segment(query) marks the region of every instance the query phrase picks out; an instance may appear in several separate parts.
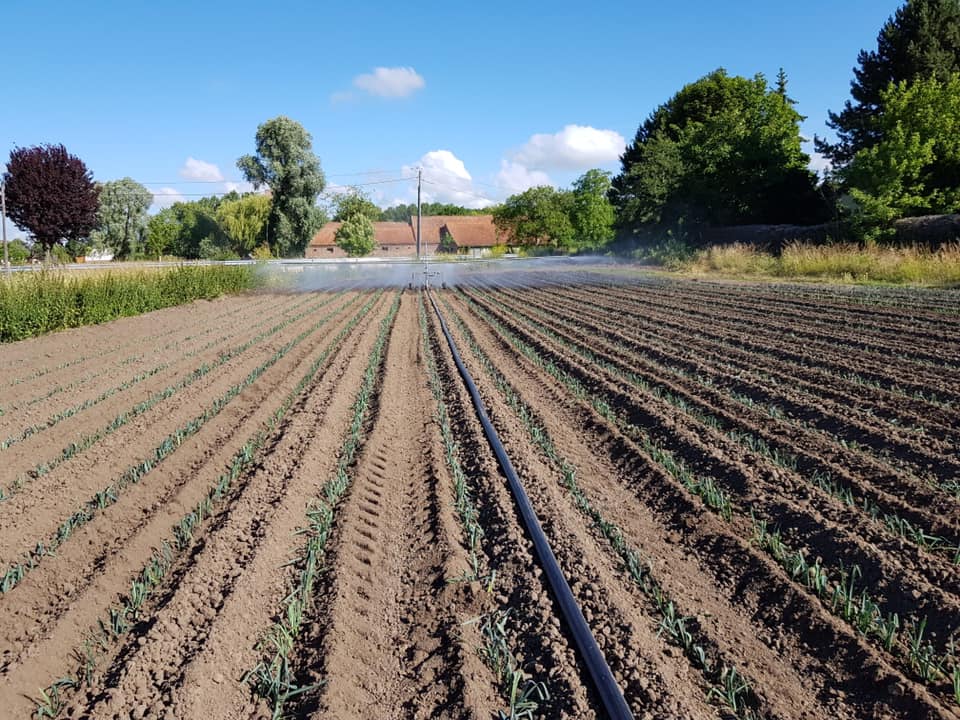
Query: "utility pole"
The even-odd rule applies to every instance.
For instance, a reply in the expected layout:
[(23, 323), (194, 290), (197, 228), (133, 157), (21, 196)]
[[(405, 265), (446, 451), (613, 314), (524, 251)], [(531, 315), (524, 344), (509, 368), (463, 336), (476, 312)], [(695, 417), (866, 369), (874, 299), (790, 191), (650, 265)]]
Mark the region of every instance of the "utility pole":
[(422, 168), (418, 168), (417, 210), (417, 221), (416, 252), (417, 260), (419, 261), (421, 257), (421, 221), (422, 217), (421, 208), (421, 196), (422, 174)]
[(10, 267), (8, 245), (6, 231), (6, 214), (5, 191), (5, 183), (0, 180), (0, 210), (2, 210), (2, 237), (4, 256), (4, 266), (8, 271)]

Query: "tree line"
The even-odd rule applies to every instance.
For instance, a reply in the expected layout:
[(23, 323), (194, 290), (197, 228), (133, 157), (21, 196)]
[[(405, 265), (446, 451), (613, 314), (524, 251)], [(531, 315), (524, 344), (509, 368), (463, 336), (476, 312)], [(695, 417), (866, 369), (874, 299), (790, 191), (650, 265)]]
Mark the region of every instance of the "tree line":
[(859, 52), (850, 97), (840, 112), (829, 112), (828, 125), (838, 134), (835, 143), (815, 137), (815, 147), (832, 165), (822, 178), (810, 170), (810, 156), (804, 151), (800, 125), (804, 119), (789, 93), (787, 75), (782, 69), (772, 84), (762, 73), (746, 79), (718, 69), (683, 87), (643, 121), (621, 157), (620, 171), (612, 178), (608, 195), (614, 218), (610, 232), (604, 224), (608, 210), (596, 199), (587, 220), (576, 221), (571, 194), (548, 187), (536, 187), (509, 198), (494, 214), (500, 228), (523, 244), (544, 244), (564, 249), (612, 236), (624, 247), (655, 243), (666, 237), (695, 242), (698, 228), (758, 224), (814, 225), (838, 220), (838, 230), (861, 242), (893, 238), (893, 222), (899, 218), (960, 212), (960, 2), (956, 0), (907, 0), (879, 30), (876, 49)]

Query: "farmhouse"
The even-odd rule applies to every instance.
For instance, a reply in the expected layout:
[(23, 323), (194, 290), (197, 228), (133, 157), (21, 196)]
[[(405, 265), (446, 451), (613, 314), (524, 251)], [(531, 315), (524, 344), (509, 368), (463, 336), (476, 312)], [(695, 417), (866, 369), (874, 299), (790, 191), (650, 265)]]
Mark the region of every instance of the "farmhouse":
[[(476, 216), (425, 216), (421, 220), (422, 254), (436, 254), (443, 236), (450, 234), (459, 254), (481, 257), (489, 253), (492, 247), (503, 243), (490, 215)], [(373, 222), (376, 246), (370, 256), (381, 257), (406, 257), (416, 255), (416, 217), (411, 217), (408, 222)], [(335, 244), (335, 235), (342, 223), (330, 222), (323, 226), (316, 234), (306, 249), (306, 258), (346, 258), (346, 253)]]

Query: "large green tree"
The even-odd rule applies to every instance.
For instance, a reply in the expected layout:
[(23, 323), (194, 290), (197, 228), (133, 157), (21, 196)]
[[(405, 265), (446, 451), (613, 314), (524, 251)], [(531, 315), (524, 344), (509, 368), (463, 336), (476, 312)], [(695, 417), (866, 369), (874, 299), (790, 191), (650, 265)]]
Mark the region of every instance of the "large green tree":
[(240, 256), (245, 256), (252, 252), (255, 247), (267, 241), (265, 235), (271, 208), (271, 198), (264, 195), (249, 194), (241, 198), (220, 203), (216, 217), (222, 229), (230, 239), (233, 250)]
[(510, 244), (529, 246), (549, 246), (567, 250), (574, 244), (575, 230), (569, 216), (572, 204), (572, 193), (565, 191), (560, 191), (550, 186), (537, 186), (509, 197), (503, 204), (493, 210), (493, 220), (498, 229), (510, 239)]
[(335, 208), (334, 221), (344, 221), (355, 214), (362, 214), (366, 216), (373, 222), (381, 221), (384, 212), (365, 195), (357, 189), (352, 189), (348, 191), (335, 194), (332, 199)]
[(817, 148), (839, 166), (845, 165), (862, 149), (871, 147), (883, 139), (884, 126), (879, 119), (885, 111), (883, 95), (890, 84), (932, 77), (943, 82), (954, 72), (960, 71), (960, 0), (908, 0), (885, 23), (878, 34), (876, 50), (861, 50), (851, 86), (851, 96), (840, 113), (830, 113), (828, 125), (836, 131), (839, 139), (836, 144), (817, 139)]
[(890, 233), (893, 220), (906, 216), (960, 212), (960, 74), (955, 73), (943, 81), (933, 78), (893, 84), (879, 96), (885, 111), (877, 119), (878, 142), (859, 151), (841, 174), (860, 210), (855, 219), (864, 225), (865, 235), (877, 237)]
[(98, 195), (99, 189), (92, 179), (92, 175), (81, 159), (69, 153), (63, 145), (42, 145), (12, 150), (3, 179), (5, 186), (8, 217), (20, 228), (30, 234), (49, 260), (53, 248), (64, 241), (77, 242), (86, 238), (97, 223)]
[(575, 234), (575, 243), (582, 247), (599, 247), (610, 241), (614, 235), (615, 211), (608, 197), (611, 186), (610, 174), (598, 169), (591, 169), (577, 179), (573, 184), (571, 201), (570, 218)]
[(119, 180), (105, 182), (100, 187), (98, 217), (98, 226), (91, 234), (91, 240), (97, 245), (103, 248), (109, 248), (117, 259), (124, 259), (129, 257), (146, 230), (147, 212), (153, 201), (153, 196), (147, 188), (130, 178), (126, 177)]
[(201, 248), (208, 253), (214, 248), (216, 253), (229, 247), (229, 240), (217, 220), (217, 212), (222, 200), (216, 197), (206, 197), (191, 201), (174, 203), (170, 210), (180, 229), (167, 250), (172, 254), (179, 257), (194, 259), (202, 257)]
[(315, 205), (318, 196), (325, 186), (325, 180), (318, 157), (313, 153), (311, 136), (298, 122), (280, 115), (260, 125), (256, 133), (256, 154), (242, 156), (236, 163), (246, 179), (258, 188), (265, 185), (271, 189), (272, 202), (268, 225), (269, 242), (275, 254), (282, 257), (301, 256), (313, 235), (324, 222), (323, 212)]
[(180, 226), (173, 208), (165, 208), (150, 218), (147, 223), (145, 246), (150, 256), (160, 259), (163, 254), (172, 247), (180, 231)]
[(376, 245), (373, 223), (367, 215), (358, 212), (347, 218), (335, 233), (335, 243), (351, 257), (358, 257), (367, 255), (372, 252)]
[(822, 220), (825, 209), (816, 188), (816, 176), (808, 169), (809, 157), (802, 151), (799, 124), (802, 119), (787, 94), (785, 76), (779, 77), (777, 88), (771, 89), (763, 75), (747, 78), (728, 75), (722, 68), (686, 86), (659, 108), (642, 124), (621, 158), (621, 172), (613, 179), (611, 195), (620, 229), (630, 235), (646, 225), (672, 225), (679, 222), (727, 225), (758, 223), (804, 223)]

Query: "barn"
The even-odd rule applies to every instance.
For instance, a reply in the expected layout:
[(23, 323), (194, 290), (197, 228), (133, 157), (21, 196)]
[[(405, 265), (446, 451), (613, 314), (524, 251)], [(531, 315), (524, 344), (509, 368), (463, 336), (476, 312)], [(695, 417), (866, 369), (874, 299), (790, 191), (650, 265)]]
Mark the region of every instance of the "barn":
[[(503, 243), (490, 215), (474, 216), (425, 216), (421, 220), (422, 255), (435, 255), (443, 237), (448, 233), (456, 247), (458, 254), (479, 257), (489, 254), (494, 246)], [(405, 222), (373, 222), (376, 245), (371, 257), (408, 257), (416, 255), (416, 216)], [(346, 253), (335, 244), (335, 235), (342, 222), (329, 222), (316, 233), (307, 248), (305, 257), (313, 259), (346, 258)]]

